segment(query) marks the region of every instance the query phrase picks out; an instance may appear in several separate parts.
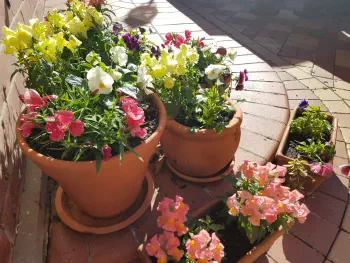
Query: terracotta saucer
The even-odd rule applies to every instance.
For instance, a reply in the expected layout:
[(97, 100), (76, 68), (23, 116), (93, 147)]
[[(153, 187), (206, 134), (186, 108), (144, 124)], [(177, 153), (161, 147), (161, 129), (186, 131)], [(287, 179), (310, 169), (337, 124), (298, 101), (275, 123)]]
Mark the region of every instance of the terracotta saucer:
[(229, 163), (221, 170), (215, 174), (210, 176), (204, 177), (194, 177), (186, 175), (180, 172), (173, 167), (167, 159), (166, 158), (166, 163), (170, 170), (176, 175), (185, 180), (196, 183), (208, 183), (215, 182), (221, 180), (222, 180), (222, 176), (227, 176), (233, 169), (235, 163), (234, 159)]
[(111, 218), (94, 218), (81, 211), (77, 206), (63, 191), (61, 187), (58, 188), (56, 194), (55, 203), (57, 212), (61, 220), (69, 227), (79, 232), (98, 234), (106, 234), (120, 230), (128, 226), (137, 220), (149, 207), (154, 191), (154, 183), (151, 174), (147, 171), (141, 192), (134, 204), (127, 210), (121, 214)]

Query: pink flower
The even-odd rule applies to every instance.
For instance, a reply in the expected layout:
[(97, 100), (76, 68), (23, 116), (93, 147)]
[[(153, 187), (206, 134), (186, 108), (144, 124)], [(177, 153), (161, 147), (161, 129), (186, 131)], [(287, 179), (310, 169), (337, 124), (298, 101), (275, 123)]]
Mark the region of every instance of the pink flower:
[(165, 231), (164, 232), (163, 234), (159, 236), (159, 241), (163, 248), (164, 246), (166, 250), (169, 250), (180, 245), (180, 243), (179, 239), (175, 236), (173, 232), (169, 232)]
[(35, 121), (27, 120), (25, 121), (21, 124), (21, 125), (19, 129), (21, 130), (21, 133), (23, 137), (29, 137), (31, 133), (32, 129), (37, 128), (41, 127), (40, 126), (39, 124), (34, 122)]
[(168, 251), (168, 255), (172, 257), (176, 262), (179, 262), (183, 256), (184, 255), (184, 251), (177, 248), (178, 247), (174, 247), (169, 250)]
[(220, 240), (216, 235), (215, 233), (212, 233), (211, 239), (211, 243), (209, 249), (212, 253), (212, 258), (216, 261), (220, 263), (225, 254), (224, 251), (224, 247)]
[(202, 255), (207, 251), (204, 251), (208, 244), (211, 240), (211, 238), (209, 234), (206, 230), (201, 230), (198, 234), (193, 236), (192, 239), (188, 239), (186, 242), (186, 249), (190, 259), (195, 260), (193, 259), (198, 259), (206, 255)]
[(92, 6), (100, 5), (104, 4), (104, 0), (89, 0), (89, 5)]
[(175, 208), (176, 212), (179, 217), (185, 218), (187, 213), (188, 213), (189, 209), (189, 206), (187, 204), (183, 203), (183, 198), (177, 195), (175, 201), (176, 201), (175, 204)]
[(342, 174), (346, 175), (344, 176), (349, 176), (350, 178), (350, 164), (346, 165), (342, 165), (338, 167), (341, 169)]
[(134, 137), (138, 137), (142, 139), (146, 137), (147, 133), (147, 132), (146, 128), (142, 128), (139, 126), (134, 126), (136, 127), (131, 127), (130, 132), (130, 134)]
[(32, 89), (28, 89), (24, 94), (19, 96), (21, 100), (26, 106), (27, 111), (30, 112), (34, 112), (45, 106), (45, 105), (48, 100), (54, 99), (58, 96), (54, 95), (52, 95), (44, 96), (42, 99), (39, 93), (36, 90)]
[(175, 46), (178, 47), (180, 47), (181, 44), (185, 44), (186, 42), (185, 38), (181, 35), (180, 34), (176, 34)]
[(60, 110), (56, 112), (54, 116), (52, 116), (48, 117), (52, 119), (55, 121), (50, 121), (46, 123), (45, 128), (47, 132), (51, 133), (50, 136), (50, 140), (55, 141), (61, 141), (64, 137), (65, 134), (68, 129), (72, 135), (76, 137), (81, 135), (84, 131), (84, 124), (83, 122), (79, 120), (73, 121), (74, 119), (74, 113), (70, 111), (64, 110)]
[(101, 151), (102, 155), (105, 160), (111, 157), (112, 157), (112, 148), (108, 145), (104, 145), (101, 149)]
[(229, 214), (231, 214), (233, 216), (237, 216), (239, 212), (240, 208), (239, 202), (238, 202), (236, 194), (235, 194), (228, 198), (228, 199), (226, 203), (229, 209)]
[(239, 79), (237, 85), (235, 89), (238, 91), (242, 91), (244, 88), (244, 84), (246, 80), (247, 82), (248, 78), (248, 77), (246, 73), (247, 71), (245, 70), (243, 71), (241, 71), (239, 75)]
[(192, 32), (188, 30), (185, 30), (185, 36), (188, 41), (191, 37)]
[(276, 208), (269, 208), (264, 211), (264, 216), (267, 222), (270, 224), (276, 221), (277, 219), (278, 213)]
[(147, 243), (146, 250), (149, 256), (154, 256), (155, 258), (159, 250), (161, 250), (160, 246), (160, 242), (158, 241), (158, 237), (156, 234), (155, 237), (154, 235), (148, 244)]
[(306, 220), (307, 216), (310, 212), (310, 211), (305, 204), (295, 203), (294, 207), (292, 214), (292, 216), (298, 219), (299, 223), (304, 223)]
[[(138, 106), (138, 102), (135, 99), (128, 97), (126, 98), (121, 99), (122, 107), (123, 111), (126, 113), (126, 117), (128, 125), (132, 127), (137, 126), (138, 126), (144, 123), (145, 118), (143, 109), (142, 108)], [(141, 132), (140, 135), (142, 135)]]
[(237, 192), (239, 196), (241, 199), (241, 201), (249, 200), (253, 199), (253, 195), (251, 194), (247, 191), (243, 190), (244, 191), (239, 191)]
[(254, 175), (254, 171), (257, 166), (257, 164), (253, 162), (248, 162), (250, 161), (245, 160), (242, 165), (239, 166), (239, 171), (242, 172), (247, 179), (251, 179)]
[(289, 195), (290, 202), (294, 203), (304, 198), (304, 195), (299, 192), (300, 191), (294, 190), (290, 192)]
[(323, 177), (328, 177), (332, 175), (333, 173), (333, 167), (331, 163), (327, 163), (323, 165), (320, 163), (314, 163), (312, 164), (311, 165), (311, 171), (316, 174)]

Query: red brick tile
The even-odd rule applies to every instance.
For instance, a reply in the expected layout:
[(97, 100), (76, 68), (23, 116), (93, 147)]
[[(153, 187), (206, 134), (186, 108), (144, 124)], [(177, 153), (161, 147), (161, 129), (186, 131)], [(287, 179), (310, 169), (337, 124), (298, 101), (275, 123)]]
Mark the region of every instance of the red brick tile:
[(267, 72), (255, 73), (256, 72), (248, 74), (249, 76), (249, 80), (256, 81), (260, 81), (275, 82), (279, 82), (281, 81), (277, 73), (273, 72)]
[(285, 89), (283, 83), (277, 82), (270, 82), (252, 81), (248, 81), (248, 82), (244, 84), (244, 89), (248, 91), (253, 91), (268, 92), (278, 94), (286, 94)]
[(350, 234), (343, 231), (341, 231), (338, 236), (335, 242), (329, 255), (329, 259), (335, 263), (341, 263), (350, 262), (350, 255), (349, 251), (350, 243)]
[(272, 246), (268, 251), (268, 255), (272, 257), (276, 262), (281, 263), (293, 262), (298, 263), (322, 263), (325, 258), (300, 240), (292, 235), (286, 235), (279, 238)]
[(327, 179), (323, 182), (319, 190), (327, 194), (340, 199), (346, 202), (348, 200), (349, 190), (349, 179), (346, 178), (341, 176), (338, 176), (334, 174), (334, 175)]
[(350, 79), (349, 68), (337, 66), (335, 66), (334, 73), (334, 75), (341, 79), (345, 81), (350, 82)]
[(246, 113), (261, 117), (270, 119), (281, 122), (286, 124), (288, 122), (289, 118), (289, 110), (287, 109), (283, 109), (268, 105), (253, 103), (248, 102), (244, 102), (240, 104), (239, 105), (239, 106), (243, 113)]
[(337, 226), (340, 226), (343, 215), (346, 207), (346, 203), (340, 200), (328, 195), (321, 192), (316, 192), (314, 196), (306, 198), (306, 203), (308, 207), (311, 211), (319, 216), (324, 219)]
[(255, 263), (277, 263), (276, 261), (266, 254), (265, 254), (261, 256), (255, 261), (253, 262)]
[(343, 220), (342, 229), (343, 229), (349, 233), (350, 233), (350, 205), (348, 204), (345, 215)]
[(337, 156), (335, 156), (333, 161), (333, 165), (334, 171), (336, 174), (344, 176), (343, 175), (339, 167), (341, 165), (346, 164), (348, 163), (348, 159), (346, 158), (341, 158)]
[(283, 46), (277, 55), (282, 56), (290, 58), (290, 57), (293, 58), (297, 57), (297, 48), (288, 46)]
[[(232, 72), (234, 73), (238, 73), (244, 69), (247, 69), (249, 73), (250, 72), (272, 72), (273, 70), (267, 63), (263, 62), (262, 63), (244, 64), (238, 65), (234, 65), (230, 66)], [(248, 81), (247, 83), (249, 83)]]
[(0, 227), (1, 229), (5, 229), (7, 233), (9, 241), (10, 241), (12, 245), (14, 242), (16, 231), (16, 212), (17, 208), (14, 202), (14, 197), (12, 197), (7, 190), (4, 201), (3, 199), (2, 201), (4, 202), (3, 206), (3, 210), (0, 219)]
[(0, 230), (0, 262), (3, 263), (10, 263), (11, 261), (12, 250), (11, 243), (9, 242), (5, 233), (3, 230)]
[(252, 102), (260, 104), (269, 105), (278, 107), (287, 108), (289, 107), (287, 97), (284, 95), (268, 93), (257, 92), (251, 91), (242, 91), (238, 92), (234, 90), (231, 94), (231, 98), (238, 100), (242, 100), (243, 99), (248, 102)]
[(291, 230), (292, 233), (310, 245), (323, 255), (327, 255), (328, 252), (338, 232), (338, 227), (332, 224), (327, 221), (322, 219), (314, 214), (310, 213), (308, 216), (307, 221), (303, 224), (296, 224)]
[(89, 255), (93, 263), (121, 262), (127, 262), (132, 261), (138, 258), (137, 249), (132, 233), (129, 229), (124, 229), (111, 234), (101, 235), (87, 235), (86, 238), (88, 240), (89, 248)]
[(82, 235), (66, 227), (62, 222), (51, 224), (50, 229), (50, 233), (49, 252), (47, 262), (50, 263), (84, 263), (89, 262), (88, 251), (88, 244)]
[(289, 100), (290, 99), (296, 99), (300, 100), (305, 99), (303, 98), (316, 100), (319, 98), (310, 90), (288, 90), (287, 92)]

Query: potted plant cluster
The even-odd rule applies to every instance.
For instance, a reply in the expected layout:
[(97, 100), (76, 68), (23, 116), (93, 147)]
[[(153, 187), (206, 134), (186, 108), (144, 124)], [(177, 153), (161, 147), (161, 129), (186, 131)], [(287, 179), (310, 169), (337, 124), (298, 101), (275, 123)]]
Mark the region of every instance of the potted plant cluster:
[(245, 161), (240, 167), (237, 179), (230, 179), (238, 191), (225, 200), (226, 204), (219, 201), (215, 201), (203, 207), (191, 214), (193, 218), (189, 220), (186, 216), (189, 209), (188, 205), (184, 204), (182, 198), (177, 196), (175, 200), (167, 198), (160, 202), (157, 209), (161, 214), (157, 221), (158, 226), (163, 229), (163, 233), (156, 235), (150, 239), (148, 243), (140, 246), (138, 251), (143, 262), (147, 263), (158, 262), (181, 262), (185, 263), (200, 262), (252, 262), (268, 250), (275, 240), (279, 237), (293, 225), (295, 220), (304, 223), (309, 213), (308, 208), (299, 201), (305, 197), (296, 190), (291, 191), (288, 187), (282, 186), (287, 168), (269, 163), (264, 167), (252, 162)]
[(28, 89), (20, 98), (25, 105), (25, 109), (18, 119), (16, 133), (19, 145), (24, 153), (48, 175), (52, 177), (75, 204), (86, 214), (95, 218), (106, 218), (116, 216), (129, 208), (135, 201), (140, 193), (145, 177), (149, 161), (165, 128), (166, 114), (163, 104), (156, 94), (149, 95), (145, 90), (148, 76), (143, 74), (141, 64), (142, 51), (151, 51), (153, 45), (149, 43), (142, 28), (129, 31), (122, 30), (118, 24), (111, 25), (109, 10), (100, 4), (89, 6), (79, 0), (74, 0), (67, 4), (67, 10), (54, 10), (48, 13), (44, 22), (33, 18), (28, 25), (18, 24), (16, 30), (4, 29), (5, 53), (17, 56), (17, 71), (25, 75), (25, 84)]
[[(293, 173), (300, 175), (304, 175), (302, 179), (302, 186), (298, 189), (309, 195), (316, 190), (324, 180), (333, 174), (333, 168), (332, 164), (335, 153), (336, 136), (338, 124), (337, 119), (332, 116), (322, 112), (319, 106), (309, 106), (308, 101), (305, 99), (300, 102), (298, 107), (293, 111), (281, 142), (278, 149), (275, 158), (278, 165), (287, 165), (290, 170), (289, 176), (295, 181), (299, 180), (300, 176), (293, 175)], [(301, 168), (299, 164), (299, 172), (291, 171), (292, 167), (296, 168), (296, 161), (305, 168), (301, 174), (300, 170)], [(305, 176), (306, 172), (310, 176)]]
[[(235, 51), (229, 53), (225, 48), (219, 47), (212, 43), (204, 43), (202, 39), (195, 39), (191, 37), (191, 32), (186, 30), (184, 35), (170, 33), (166, 34), (166, 40), (162, 47), (154, 57), (149, 54), (143, 54), (141, 62), (147, 72), (153, 79), (153, 89), (163, 101), (167, 110), (168, 118), (166, 129), (161, 139), (161, 144), (169, 167), (175, 174), (190, 181), (201, 182), (220, 180), (220, 171), (229, 169), (240, 140), (240, 127), (242, 120), (242, 114), (239, 108), (229, 98), (231, 91), (232, 74), (229, 67), (235, 56)], [(242, 89), (244, 81), (248, 79), (245, 71), (240, 73), (237, 89)]]

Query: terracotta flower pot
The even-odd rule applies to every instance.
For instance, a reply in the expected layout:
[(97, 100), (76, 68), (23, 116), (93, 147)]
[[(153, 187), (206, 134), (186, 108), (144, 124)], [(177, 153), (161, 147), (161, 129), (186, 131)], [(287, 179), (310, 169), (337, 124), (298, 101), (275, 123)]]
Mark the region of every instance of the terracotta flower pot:
[(159, 98), (153, 94), (152, 99), (159, 110), (159, 122), (158, 127), (154, 133), (143, 143), (133, 149), (142, 157), (143, 162), (134, 154), (129, 151), (124, 153), (123, 162), (119, 162), (119, 155), (102, 161), (99, 173), (96, 173), (96, 161), (85, 161), (77, 162), (60, 160), (45, 156), (31, 149), (22, 135), (19, 129), (20, 121), (17, 121), (16, 134), (18, 143), (25, 155), (29, 158), (45, 173), (53, 178), (63, 189), (70, 199), (74, 201), (80, 209), (92, 217), (105, 218), (116, 216), (130, 207), (139, 195), (145, 176), (149, 161), (156, 147), (165, 128), (166, 122), (166, 112), (163, 104)]
[(168, 119), (165, 131), (161, 139), (161, 144), (168, 163), (179, 172), (187, 176), (199, 178), (209, 177), (220, 171), (232, 161), (239, 144), (241, 135), (241, 130), (240, 126), (242, 121), (242, 114), (240, 108), (236, 106), (236, 112), (232, 120), (230, 121), (228, 126), (219, 134), (212, 129), (202, 129), (195, 133), (190, 133), (190, 128), (179, 123), (173, 120)]
[[(278, 238), (284, 234), (284, 231), (281, 226), (279, 230), (272, 233), (267, 236), (262, 242), (255, 246), (240, 259), (237, 263), (252, 263), (262, 255), (269, 250), (269, 249)], [(192, 212), (191, 217), (198, 219), (207, 215), (217, 207), (222, 202), (219, 200), (215, 200)], [(143, 263), (153, 263), (150, 257), (149, 257), (145, 248), (146, 244), (141, 244), (138, 248), (139, 257)], [(294, 221), (290, 221), (289, 225), (290, 229), (294, 224)], [(225, 248), (225, 253), (230, 253), (229, 248)]]
[[(283, 154), (284, 151), (287, 145), (287, 142), (290, 131), (292, 121), (298, 116), (298, 108), (293, 110), (291, 115), (278, 149), (275, 156), (275, 160), (278, 165), (283, 165), (288, 164), (289, 161), (295, 160)], [(318, 175), (311, 172), (310, 164), (306, 164), (305, 167), (311, 177), (313, 178), (314, 182), (310, 181), (306, 183), (303, 193), (307, 195), (313, 193), (316, 189), (320, 187), (320, 186), (326, 178)], [(333, 126), (333, 130), (330, 137), (329, 143), (332, 143), (335, 147), (336, 141), (338, 125), (338, 120), (331, 115), (327, 115), (327, 119)], [(327, 162), (329, 163), (333, 163), (333, 157)]]

